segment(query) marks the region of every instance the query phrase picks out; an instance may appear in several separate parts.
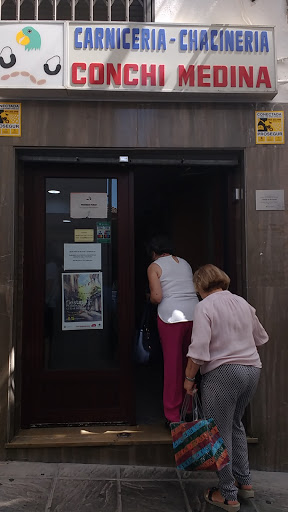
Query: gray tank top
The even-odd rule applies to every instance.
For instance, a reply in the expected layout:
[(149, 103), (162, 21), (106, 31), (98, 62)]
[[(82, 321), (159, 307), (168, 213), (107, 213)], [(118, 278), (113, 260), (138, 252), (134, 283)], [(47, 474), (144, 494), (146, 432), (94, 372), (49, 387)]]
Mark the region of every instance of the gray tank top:
[(162, 290), (162, 300), (158, 307), (158, 314), (161, 320), (166, 323), (173, 323), (189, 321), (193, 321), (194, 317), (194, 309), (198, 302), (197, 296), (193, 282), (193, 276), (191, 267), (187, 261), (178, 257), (179, 263), (174, 260), (172, 256), (164, 256), (157, 259), (155, 262), (161, 268), (162, 272), (160, 279)]

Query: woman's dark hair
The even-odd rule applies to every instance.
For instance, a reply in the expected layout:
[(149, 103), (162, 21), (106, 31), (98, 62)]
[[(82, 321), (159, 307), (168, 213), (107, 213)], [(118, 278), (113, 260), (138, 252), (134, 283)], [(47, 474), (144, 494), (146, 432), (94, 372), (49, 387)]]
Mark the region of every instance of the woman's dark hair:
[(167, 253), (173, 255), (174, 255), (174, 249), (170, 239), (165, 235), (157, 235), (152, 238), (148, 244), (147, 249), (148, 254), (151, 259), (152, 257), (153, 252), (155, 252), (155, 254), (160, 255)]

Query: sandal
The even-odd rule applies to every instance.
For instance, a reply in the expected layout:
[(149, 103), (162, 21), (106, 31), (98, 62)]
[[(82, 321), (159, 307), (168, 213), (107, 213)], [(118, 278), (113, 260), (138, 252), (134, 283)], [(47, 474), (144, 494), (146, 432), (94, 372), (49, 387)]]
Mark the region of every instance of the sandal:
[(209, 489), (205, 492), (204, 497), (206, 501), (207, 502), (224, 510), (228, 512), (238, 512), (240, 509), (240, 503), (233, 505), (229, 505), (227, 500), (225, 498), (224, 502), (219, 502), (213, 501), (213, 493), (219, 489), (215, 487), (214, 487), (210, 489)]
[(238, 489), (238, 496), (244, 499), (253, 498), (254, 498), (255, 494), (254, 490), (252, 489), (243, 489), (241, 484), (239, 484), (238, 482), (235, 484)]

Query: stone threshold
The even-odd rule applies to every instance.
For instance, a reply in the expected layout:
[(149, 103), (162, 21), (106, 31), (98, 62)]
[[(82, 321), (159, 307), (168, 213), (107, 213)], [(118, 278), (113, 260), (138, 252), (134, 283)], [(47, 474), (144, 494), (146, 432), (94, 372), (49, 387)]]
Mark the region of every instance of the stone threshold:
[[(170, 431), (161, 424), (150, 425), (146, 425), (126, 426), (88, 426), (50, 427), (23, 429), (9, 442), (5, 445), (7, 449), (49, 448), (99, 446), (120, 446), (143, 445), (172, 445)], [(247, 437), (248, 444), (257, 444), (259, 439), (255, 437)]]

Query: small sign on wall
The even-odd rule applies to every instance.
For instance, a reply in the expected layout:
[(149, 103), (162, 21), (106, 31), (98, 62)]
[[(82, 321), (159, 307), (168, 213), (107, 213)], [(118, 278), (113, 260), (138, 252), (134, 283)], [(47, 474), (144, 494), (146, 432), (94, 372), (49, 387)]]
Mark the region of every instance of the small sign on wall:
[(255, 122), (256, 144), (284, 144), (284, 111), (255, 111)]
[(256, 190), (256, 210), (277, 210), (281, 211), (285, 210), (284, 195), (284, 190)]
[(14, 136), (21, 137), (21, 103), (0, 103), (0, 136)]

